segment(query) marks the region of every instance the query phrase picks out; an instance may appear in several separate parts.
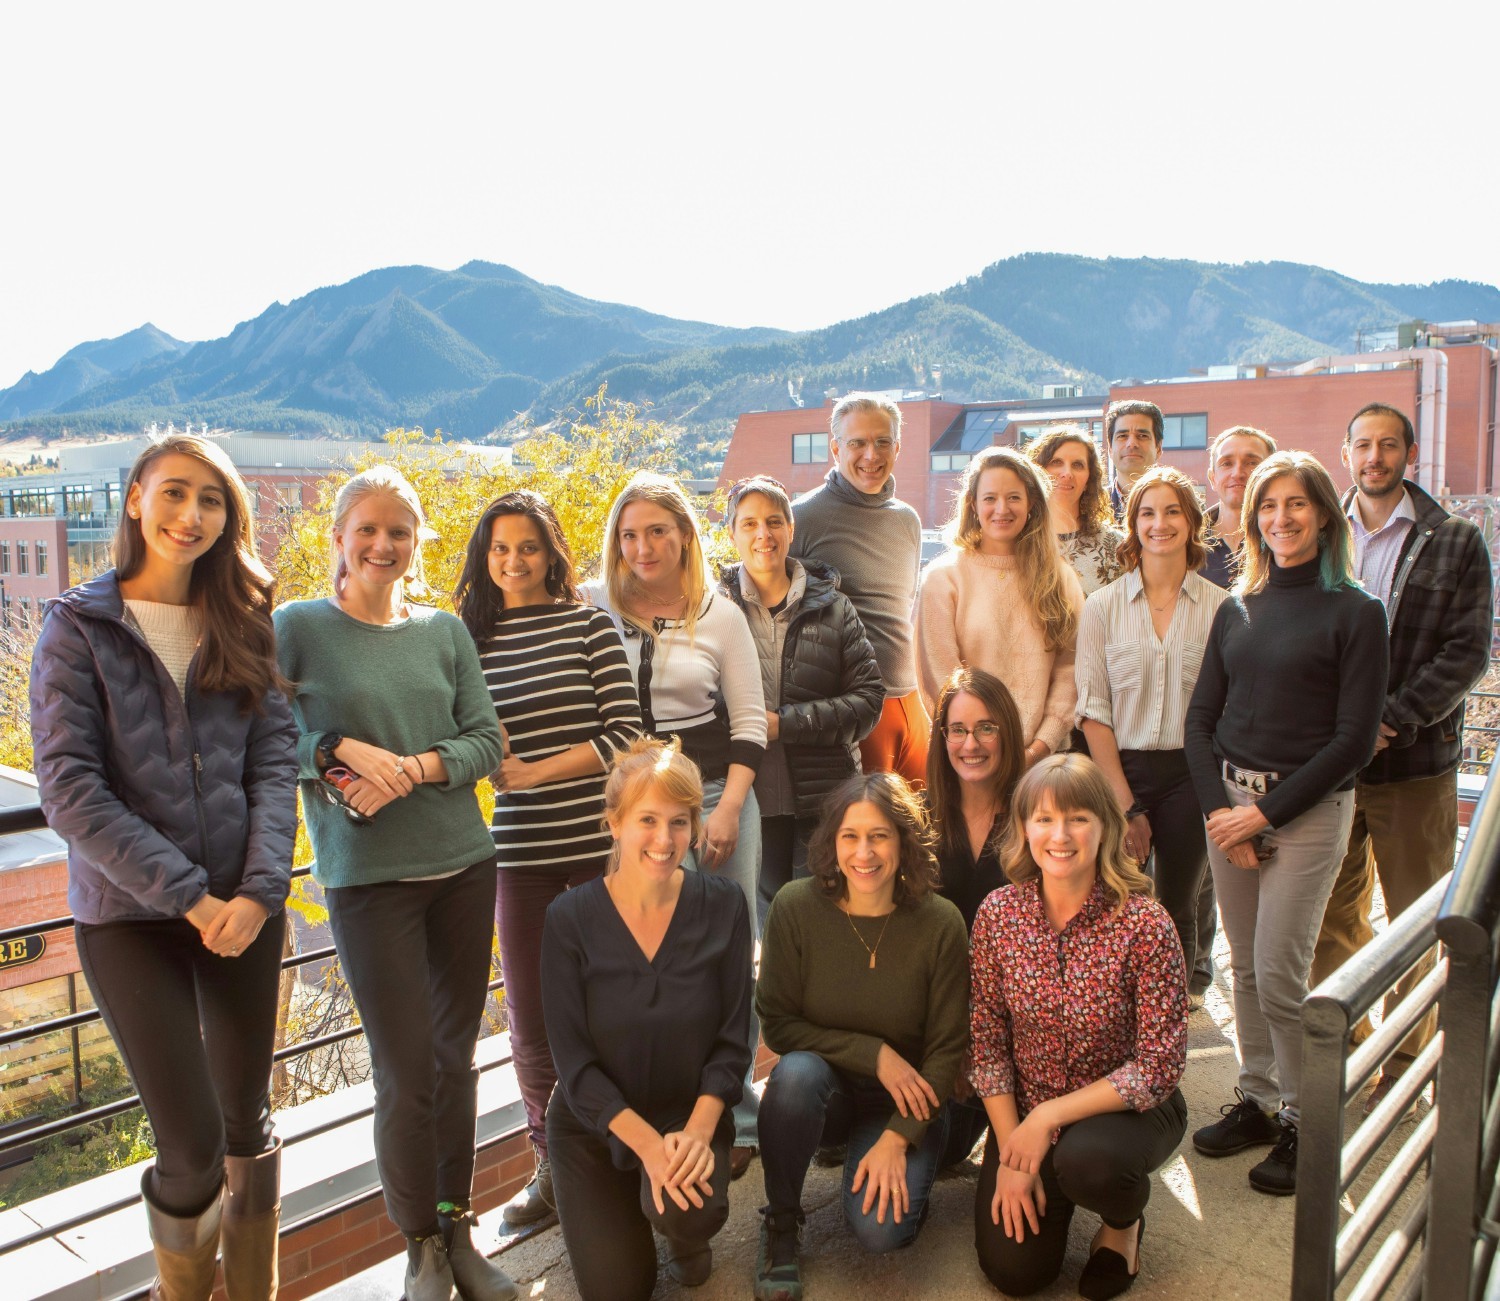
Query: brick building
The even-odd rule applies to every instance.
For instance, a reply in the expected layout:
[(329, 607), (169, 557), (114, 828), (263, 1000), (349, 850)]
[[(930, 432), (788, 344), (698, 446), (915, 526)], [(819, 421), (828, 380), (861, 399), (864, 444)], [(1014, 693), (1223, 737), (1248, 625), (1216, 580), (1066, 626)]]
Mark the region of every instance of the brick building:
[[(898, 495), (917, 509), (926, 528), (938, 528), (947, 520), (963, 468), (974, 453), (991, 445), (1023, 445), (1051, 424), (1080, 423), (1102, 442), (1104, 409), (1114, 400), (1141, 398), (1155, 402), (1167, 417), (1163, 461), (1180, 467), (1201, 485), (1206, 480), (1208, 443), (1221, 430), (1240, 423), (1268, 430), (1282, 447), (1311, 451), (1345, 484), (1338, 454), (1350, 415), (1366, 402), (1381, 401), (1411, 414), (1418, 429), (1419, 460), (1412, 477), (1437, 494), (1486, 495), (1497, 491), (1497, 385), (1500, 381), (1500, 327), (1468, 323), (1408, 328), (1362, 339), (1364, 345), (1403, 344), (1285, 365), (1214, 367), (1199, 375), (1154, 381), (1120, 381), (1107, 394), (1086, 396), (1051, 386), (1039, 400), (958, 403), (921, 393), (893, 394), (903, 412), (903, 452), (897, 469)], [(823, 407), (742, 414), (738, 420), (721, 473), (722, 485), (754, 473), (771, 473), (796, 495), (818, 485), (827, 473), (830, 400)]]

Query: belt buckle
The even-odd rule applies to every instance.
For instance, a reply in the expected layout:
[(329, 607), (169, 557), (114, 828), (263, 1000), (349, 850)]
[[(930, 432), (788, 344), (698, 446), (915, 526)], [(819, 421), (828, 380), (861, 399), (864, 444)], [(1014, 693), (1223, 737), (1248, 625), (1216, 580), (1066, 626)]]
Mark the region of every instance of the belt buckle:
[(1267, 778), (1264, 773), (1251, 772), (1232, 767), (1232, 780), (1237, 787), (1253, 794), (1260, 795), (1266, 794), (1268, 790)]

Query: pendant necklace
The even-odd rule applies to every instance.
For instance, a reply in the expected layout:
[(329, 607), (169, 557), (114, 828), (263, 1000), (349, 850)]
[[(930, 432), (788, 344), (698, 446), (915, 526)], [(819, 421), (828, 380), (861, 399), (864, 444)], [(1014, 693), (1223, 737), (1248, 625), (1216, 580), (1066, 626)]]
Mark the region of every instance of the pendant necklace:
[(876, 956), (891, 918), (894, 914), (894, 909), (891, 914), (887, 914), (885, 922), (873, 948), (867, 943), (855, 923), (852, 913), (846, 912), (850, 925), (861, 945), (869, 955), (869, 969), (874, 970), (877, 964)]

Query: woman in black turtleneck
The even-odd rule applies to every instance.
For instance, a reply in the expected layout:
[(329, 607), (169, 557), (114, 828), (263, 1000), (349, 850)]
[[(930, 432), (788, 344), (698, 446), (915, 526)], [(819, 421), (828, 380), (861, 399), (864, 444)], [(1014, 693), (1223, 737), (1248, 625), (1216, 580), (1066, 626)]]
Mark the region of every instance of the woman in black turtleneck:
[(1236, 1101), (1222, 1108), (1223, 1119), (1194, 1133), (1195, 1148), (1206, 1156), (1223, 1156), (1253, 1145), (1274, 1145), (1272, 1152), (1249, 1172), (1251, 1186), (1274, 1195), (1295, 1193), (1301, 1038), (1300, 1014), (1320, 922), (1350, 832), (1356, 775), (1373, 754), (1386, 691), (1388, 652), (1384, 607), (1352, 578), (1350, 529), (1327, 470), (1308, 453), (1280, 451), (1258, 465), (1248, 486), (1243, 510), (1246, 564), (1236, 592), (1218, 610), (1187, 716), (1185, 744), (1195, 789), (1207, 822), (1210, 866), (1231, 954), (1240, 1067)]

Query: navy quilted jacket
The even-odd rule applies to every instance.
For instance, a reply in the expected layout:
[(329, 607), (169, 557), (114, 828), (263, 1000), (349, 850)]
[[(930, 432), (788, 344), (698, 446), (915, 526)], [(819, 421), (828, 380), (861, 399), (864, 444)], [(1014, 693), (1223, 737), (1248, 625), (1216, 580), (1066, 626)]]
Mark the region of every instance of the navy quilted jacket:
[(207, 893), (226, 899), (242, 893), (278, 913), (286, 900), (296, 823), (296, 730), (287, 700), (274, 690), (263, 700), (264, 714), (240, 712), (234, 694), (197, 692), (190, 665), (186, 700), (144, 639), (126, 621), (116, 573), (112, 571), (70, 590), (50, 604), (32, 660), (30, 688), (34, 765), (47, 822), (69, 845), (69, 903), (76, 920), (88, 923), (181, 916)]

